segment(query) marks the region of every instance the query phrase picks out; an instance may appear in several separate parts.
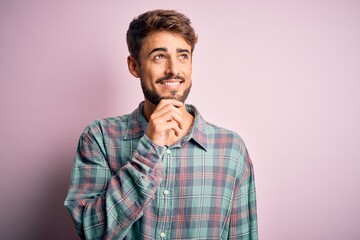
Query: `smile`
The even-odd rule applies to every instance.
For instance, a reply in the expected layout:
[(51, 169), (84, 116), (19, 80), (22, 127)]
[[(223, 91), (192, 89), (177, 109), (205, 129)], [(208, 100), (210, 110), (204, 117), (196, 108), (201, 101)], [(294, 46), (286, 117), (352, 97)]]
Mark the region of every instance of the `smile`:
[(180, 85), (180, 82), (165, 82), (161, 84), (164, 84), (162, 85), (169, 86), (176, 86)]

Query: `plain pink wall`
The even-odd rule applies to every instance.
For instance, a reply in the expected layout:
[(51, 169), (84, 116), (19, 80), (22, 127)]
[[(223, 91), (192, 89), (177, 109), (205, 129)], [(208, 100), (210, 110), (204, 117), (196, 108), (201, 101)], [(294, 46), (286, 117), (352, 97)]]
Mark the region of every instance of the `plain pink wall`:
[(0, 1), (0, 153), (1, 189), (0, 239), (76, 239), (75, 231), (69, 216), (63, 206), (78, 138), (84, 127), (93, 119), (128, 113), (134, 109), (142, 99), (139, 82), (128, 74), (126, 65), (127, 49), (125, 43), (125, 34), (129, 23), (133, 17), (147, 10), (158, 8), (170, 8), (180, 10), (190, 17), (199, 35), (194, 57), (193, 87), (189, 101), (197, 106), (207, 120), (236, 131), (244, 138), (255, 165), (258, 202), (259, 232), (261, 239), (321, 240), (360, 239), (360, 144), (360, 1), (329, 1), (125, 1), (60, 1)]

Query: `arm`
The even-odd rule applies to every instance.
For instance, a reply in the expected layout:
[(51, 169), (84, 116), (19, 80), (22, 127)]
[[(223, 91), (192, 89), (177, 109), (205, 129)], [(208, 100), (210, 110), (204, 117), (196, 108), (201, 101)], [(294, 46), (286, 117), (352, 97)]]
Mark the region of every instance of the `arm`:
[(136, 150), (133, 153), (131, 161), (126, 164), (113, 177), (109, 168), (104, 151), (94, 134), (86, 133), (80, 139), (76, 155), (69, 189), (67, 197), (65, 201), (65, 205), (72, 217), (79, 235), (83, 239), (122, 239), (126, 236), (128, 231), (132, 224), (142, 216), (142, 211), (154, 197), (155, 190), (161, 181), (161, 167), (158, 161), (163, 154), (164, 148), (156, 146), (145, 134), (140, 140)]
[(230, 219), (230, 224), (229, 239), (256, 240), (258, 239), (257, 213), (256, 206), (256, 197), (253, 166), (251, 161), (246, 151), (244, 159), (241, 177), (236, 186), (234, 194), (233, 203)]

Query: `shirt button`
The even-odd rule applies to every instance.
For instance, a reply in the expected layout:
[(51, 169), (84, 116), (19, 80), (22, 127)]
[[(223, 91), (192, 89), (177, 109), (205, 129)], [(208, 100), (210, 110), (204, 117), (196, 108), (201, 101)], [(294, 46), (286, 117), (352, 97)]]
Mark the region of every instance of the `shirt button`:
[(170, 154), (171, 152), (170, 148), (169, 150), (168, 148), (166, 151), (167, 154)]
[(163, 193), (164, 195), (168, 195), (169, 193), (169, 191), (167, 189), (163, 191)]
[(161, 232), (160, 235), (161, 238), (163, 238), (167, 235), (163, 232)]

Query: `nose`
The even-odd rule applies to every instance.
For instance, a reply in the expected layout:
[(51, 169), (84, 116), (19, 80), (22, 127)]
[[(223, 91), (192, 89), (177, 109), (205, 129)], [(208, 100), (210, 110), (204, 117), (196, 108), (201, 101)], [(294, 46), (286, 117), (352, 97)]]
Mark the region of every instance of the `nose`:
[(179, 71), (178, 66), (176, 60), (175, 60), (171, 58), (169, 58), (167, 62), (165, 74), (168, 75), (170, 75), (175, 76), (179, 74)]

